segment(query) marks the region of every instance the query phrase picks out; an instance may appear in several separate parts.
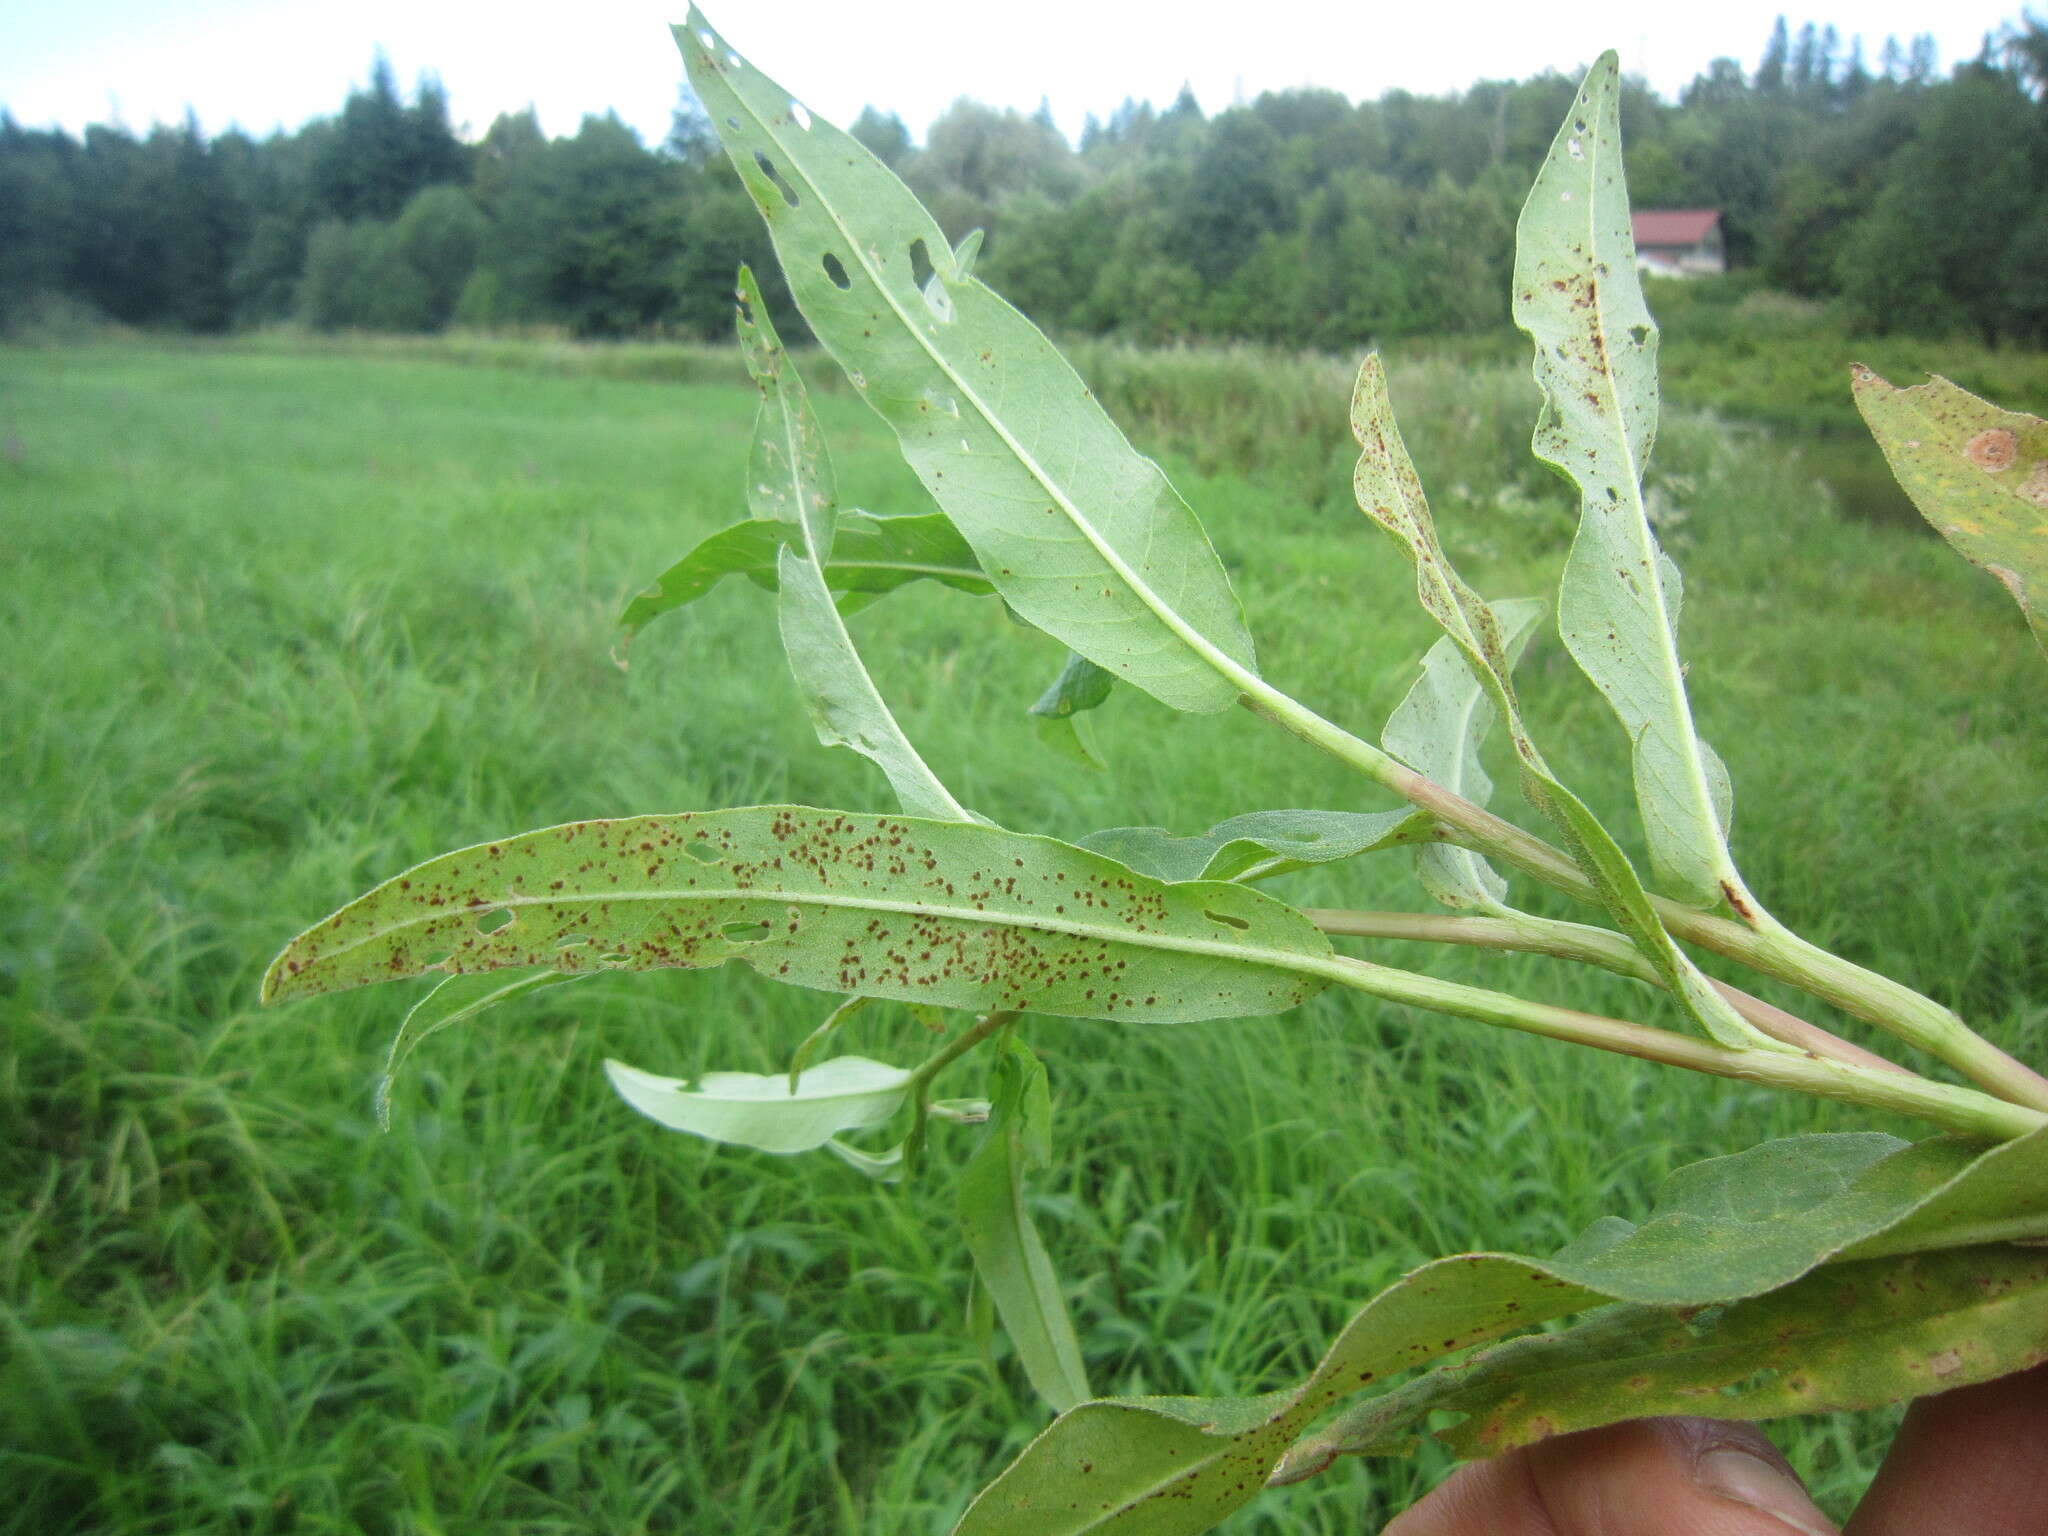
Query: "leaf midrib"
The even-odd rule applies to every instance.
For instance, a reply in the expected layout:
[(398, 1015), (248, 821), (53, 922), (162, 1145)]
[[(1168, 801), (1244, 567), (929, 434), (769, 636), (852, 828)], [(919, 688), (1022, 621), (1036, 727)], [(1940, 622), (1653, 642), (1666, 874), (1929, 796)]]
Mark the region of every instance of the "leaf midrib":
[(976, 412), (1042, 489), (1053, 498), (1069, 521), (1147, 609), (1211, 667), (1240, 689), (1257, 688), (1258, 676), (1223, 652), (1178, 614), (1116, 553), (1063, 489), (1010, 432), (967, 379), (957, 372), (911, 317), (878, 272), (865, 244), (846, 226), (833, 200), (824, 196), (800, 163), (788, 159), (786, 141), (735, 86), (731, 92), (764, 135), (785, 153), (785, 164), (799, 175), (890, 309), (943, 376), (969, 400)]
[(1131, 945), (1142, 948), (1221, 958), (1340, 981), (1351, 975), (1345, 968), (1327, 963), (1343, 957), (1294, 952), (1150, 931), (1115, 929), (1057, 917), (1029, 917), (980, 909), (868, 896), (843, 896), (825, 892), (793, 892), (768, 886), (743, 889), (696, 888), (578, 894), (514, 895), (450, 912), (436, 911), (377, 929), (352, 942), (327, 951), (308, 963), (298, 976), (309, 975), (318, 967), (408, 931), (454, 916), (474, 915), (480, 917), (496, 911), (641, 902), (761, 902), (885, 913), (990, 927), (1002, 927)]
[[(1676, 635), (1667, 604), (1662, 573), (1641, 492), (1641, 467), (1628, 434), (1614, 368), (1607, 283), (1594, 277), (1595, 311), (1599, 331), (1602, 390), (1601, 414), (1609, 420), (1635, 514), (1624, 531), (1627, 540), (1636, 545), (1644, 561), (1647, 585), (1657, 620), (1657, 661), (1665, 686), (1664, 697), (1681, 731), (1685, 770), (1694, 804), (1712, 838), (1711, 860), (1717, 878), (1740, 880), (1729, 856), (1707, 779), (1678, 654)], [(1595, 250), (1599, 223), (1598, 196), (1601, 158), (1605, 149), (1600, 133), (1585, 134), (1588, 189), (1584, 201), (1586, 250)], [(1595, 498), (1582, 486), (1582, 496), (1589, 507)]]

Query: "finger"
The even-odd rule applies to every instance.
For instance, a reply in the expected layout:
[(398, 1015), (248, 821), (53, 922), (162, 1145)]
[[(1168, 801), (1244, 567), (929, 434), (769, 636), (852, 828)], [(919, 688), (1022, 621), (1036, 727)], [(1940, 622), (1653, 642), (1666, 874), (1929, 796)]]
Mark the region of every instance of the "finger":
[(1847, 1528), (1851, 1536), (2035, 1536), (2048, 1526), (2048, 1365), (2031, 1371), (1916, 1401), (1910, 1408), (1889, 1455)]
[(1688, 1418), (1643, 1419), (1551, 1439), (1461, 1470), (1387, 1528), (1383, 1536), (1833, 1536), (1834, 1527), (1821, 1515), (1774, 1446), (1751, 1426)]

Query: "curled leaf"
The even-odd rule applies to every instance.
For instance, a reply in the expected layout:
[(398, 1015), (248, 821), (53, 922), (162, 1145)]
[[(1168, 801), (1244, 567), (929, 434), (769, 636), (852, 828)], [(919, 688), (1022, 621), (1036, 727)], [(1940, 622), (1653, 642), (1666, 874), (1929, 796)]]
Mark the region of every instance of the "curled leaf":
[(907, 1099), (912, 1072), (861, 1057), (847, 1056), (830, 1059), (799, 1074), (793, 1086), (786, 1074), (708, 1072), (692, 1086), (683, 1080), (656, 1076), (608, 1058), (604, 1067), (616, 1091), (635, 1109), (669, 1128), (714, 1141), (782, 1154), (814, 1150), (843, 1133), (884, 1124)]
[(1080, 845), (1107, 855), (1136, 870), (1167, 881), (1261, 879), (1392, 847), (1427, 841), (1433, 824), (1426, 814), (1410, 810), (1354, 813), (1303, 809), (1254, 812), (1225, 820), (1200, 836), (1178, 837), (1156, 826), (1105, 829), (1081, 838)]

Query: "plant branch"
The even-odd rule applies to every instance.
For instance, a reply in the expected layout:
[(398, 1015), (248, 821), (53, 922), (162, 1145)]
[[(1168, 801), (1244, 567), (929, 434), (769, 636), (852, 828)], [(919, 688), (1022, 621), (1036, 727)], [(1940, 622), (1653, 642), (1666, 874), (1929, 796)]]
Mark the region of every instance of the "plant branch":
[(1019, 1015), (1014, 1010), (994, 1010), (980, 1018), (915, 1068), (908, 1085), (913, 1109), (913, 1121), (904, 1143), (905, 1171), (914, 1171), (921, 1153), (928, 1124), (931, 1083), (947, 1066), (1014, 1022)]
[[(1357, 937), (1446, 943), (1546, 955), (1588, 964), (1664, 989), (1664, 980), (1624, 936), (1601, 929), (1522, 914), (1506, 917), (1305, 909), (1304, 914), (1326, 933)], [(1867, 1069), (1904, 1072), (1903, 1067), (1727, 983), (1709, 977), (1710, 983), (1744, 1018), (1767, 1035), (1811, 1053)]]
[[(1669, 933), (1795, 986), (1938, 1057), (1993, 1094), (2037, 1110), (2048, 1111), (2048, 1080), (1975, 1033), (1951, 1010), (1897, 982), (1818, 948), (1760, 912), (1753, 914), (1756, 926), (1735, 922), (1652, 895), (1652, 904)], [(1593, 884), (1568, 856), (1552, 845), (1413, 770), (1250, 673), (1234, 671), (1245, 707), (1354, 767), (1439, 820), (1455, 842), (1509, 864), (1542, 883), (1588, 903), (1599, 904)]]
[(1933, 1082), (1909, 1073), (1873, 1070), (1814, 1055), (1727, 1048), (1701, 1038), (1550, 1005), (1334, 955), (1301, 967), (1368, 995), (1673, 1066), (1912, 1115), (1965, 1134), (2005, 1140), (2048, 1126), (2048, 1115), (1965, 1087)]

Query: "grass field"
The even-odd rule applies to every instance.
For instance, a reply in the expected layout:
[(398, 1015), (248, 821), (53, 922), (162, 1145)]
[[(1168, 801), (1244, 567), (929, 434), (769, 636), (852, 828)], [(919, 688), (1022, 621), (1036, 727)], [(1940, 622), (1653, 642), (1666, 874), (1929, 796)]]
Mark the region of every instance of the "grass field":
[[(370, 1101), (385, 1042), (411, 995), (393, 987), (259, 1014), (256, 978), (284, 938), (380, 878), (448, 847), (573, 818), (780, 800), (882, 809), (887, 789), (865, 762), (816, 747), (782, 670), (769, 604), (737, 583), (645, 634), (626, 673), (606, 658), (621, 601), (738, 506), (753, 404), (734, 359), (633, 378), (515, 348), (456, 367), (423, 349), (305, 353), (277, 344), (236, 349), (106, 346), (0, 352), (0, 528), (14, 595), (0, 616), (0, 1020), (0, 1529), (23, 1532), (937, 1532), (1043, 1421), (1000, 1343), (986, 1356), (963, 1327), (966, 1261), (951, 1232), (950, 1179), (976, 1133), (943, 1137), (921, 1183), (881, 1192), (838, 1163), (729, 1152), (662, 1132), (615, 1101), (597, 1066), (609, 1054), (661, 1073), (774, 1068), (829, 1004), (726, 972), (612, 978), (545, 996), (429, 1042), (383, 1136)], [(1601, 1213), (1635, 1214), (1671, 1167), (1777, 1134), (1883, 1125), (1875, 1116), (1518, 1039), (1353, 998), (1326, 997), (1279, 1019), (1149, 1030), (1039, 1020), (1028, 1033), (1053, 1074), (1060, 1150), (1036, 1197), (1099, 1391), (1248, 1392), (1285, 1383), (1372, 1290), (1429, 1256), (1474, 1246), (1545, 1252)], [(1738, 783), (1737, 847), (1754, 886), (1793, 925), (1951, 1001), (2003, 1045), (2039, 1059), (2048, 1029), (2045, 673), (2004, 593), (1924, 534), (1841, 519), (1795, 448), (1761, 431), (1678, 414), (1660, 443), (1655, 496), (1688, 577), (1687, 640), (1698, 712)], [(1245, 599), (1269, 677), (1373, 736), (1431, 637), (1393, 551), (1344, 502), (1341, 369), (1252, 356), (1089, 360), (1202, 513)], [(1250, 716), (1175, 717), (1124, 691), (1104, 710), (1105, 776), (1040, 757), (1023, 713), (1060, 654), (969, 596), (919, 590), (855, 621), (882, 689), (961, 799), (1006, 825), (1070, 836), (1129, 822), (1193, 831), (1241, 809), (1382, 802)], [(1489, 594), (1542, 591), (1570, 529), (1563, 489), (1520, 459), (1534, 403), (1520, 367), (1397, 357), (1395, 394), (1451, 544)], [(1371, 1530), (1444, 1466), (1347, 1466), (1238, 1516), (1235, 1534)], [(1552, 642), (1526, 665), (1532, 713), (1595, 805), (1623, 803), (1618, 733)], [(1547, 963), (1384, 945), (1376, 956), (1604, 1011), (1665, 1020), (1654, 996)], [(910, 511), (921, 495), (857, 400), (820, 398), (848, 502)], [(1780, 1438), (1837, 1514), (1865, 1478), (1891, 1421), (1882, 1414), (1784, 1427)], [(1311, 904), (1422, 905), (1401, 858), (1297, 877), (1280, 894)], [(859, 1021), (858, 1050), (910, 1058), (922, 1026), (884, 1008)], [(1237, 423), (1228, 451), (1191, 414)]]

